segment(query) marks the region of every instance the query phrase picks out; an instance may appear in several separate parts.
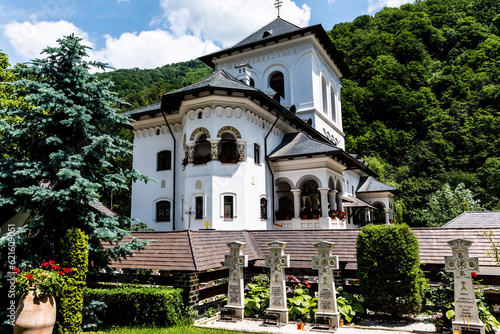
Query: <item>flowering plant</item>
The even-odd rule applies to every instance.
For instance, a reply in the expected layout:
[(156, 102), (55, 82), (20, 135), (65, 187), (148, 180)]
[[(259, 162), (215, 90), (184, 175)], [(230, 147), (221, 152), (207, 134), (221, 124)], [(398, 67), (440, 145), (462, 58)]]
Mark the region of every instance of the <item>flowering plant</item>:
[(440, 325), (442, 326), (444, 322), (443, 321), (443, 315), (441, 314), (437, 314), (432, 317), (432, 323), (435, 325)]
[(347, 215), (347, 213), (343, 211), (330, 210), (329, 214), (330, 218), (334, 219), (337, 218), (340, 220), (345, 220)]
[(29, 291), (30, 287), (35, 287), (37, 295), (51, 294), (55, 296), (62, 288), (65, 284), (65, 277), (72, 274), (72, 268), (64, 268), (57, 264), (52, 260), (41, 263), (40, 268), (36, 268), (23, 271), (18, 268), (14, 268), (13, 271), (16, 275), (15, 279), (17, 286), (16, 291), (19, 295), (23, 295)]

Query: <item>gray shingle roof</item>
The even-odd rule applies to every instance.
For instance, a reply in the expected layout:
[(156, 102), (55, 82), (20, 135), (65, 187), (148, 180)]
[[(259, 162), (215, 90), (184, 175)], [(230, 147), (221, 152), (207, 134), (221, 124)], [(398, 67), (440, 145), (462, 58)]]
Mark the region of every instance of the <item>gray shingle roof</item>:
[(376, 192), (386, 192), (384, 191), (394, 192), (398, 191), (398, 189), (388, 185), (375, 179), (374, 177), (370, 176), (366, 177), (361, 178), (359, 183), (358, 188), (356, 191), (357, 193)]
[(263, 41), (280, 35), (287, 34), (291, 32), (300, 30), (301, 28), (295, 25), (280, 18), (278, 18), (258, 30), (252, 34), (236, 44), (232, 47), (239, 47), (256, 42)]
[(305, 133), (292, 133), (285, 135), (282, 141), (269, 155), (270, 160), (271, 159), (298, 156), (310, 155), (319, 154), (325, 154), (330, 153), (334, 151), (340, 151), (341, 149), (333, 145), (326, 144), (326, 143), (315, 140), (311, 138)]
[(495, 229), (500, 227), (500, 211), (466, 211), (459, 215), (449, 222), (442, 226), (442, 228), (483, 228), (488, 229), (495, 228)]
[(259, 90), (246, 84), (240, 81), (236, 78), (224, 70), (220, 70), (215, 72), (206, 78), (198, 82), (168, 93), (163, 96), (170, 96), (197, 90), (209, 87), (212, 88), (217, 88), (239, 90), (254, 91)]
[(160, 102), (153, 104), (149, 105), (133, 110), (125, 112), (124, 114), (129, 115), (131, 115), (145, 113), (153, 111), (159, 111), (161, 108), (161, 102)]

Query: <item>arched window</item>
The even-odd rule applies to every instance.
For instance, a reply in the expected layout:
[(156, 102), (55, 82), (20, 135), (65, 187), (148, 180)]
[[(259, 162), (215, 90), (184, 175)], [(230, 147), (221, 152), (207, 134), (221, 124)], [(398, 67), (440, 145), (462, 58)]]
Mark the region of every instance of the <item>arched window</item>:
[(268, 218), (267, 213), (267, 199), (265, 198), (261, 198), (260, 201), (260, 218), (262, 219), (266, 219)]
[(169, 150), (164, 150), (157, 153), (157, 171), (170, 170), (171, 170), (171, 151)]
[(282, 72), (277, 71), (272, 74), (269, 79), (269, 84), (270, 88), (271, 88), (283, 98), (285, 98), (285, 91), (284, 76)]
[(328, 109), (327, 92), (326, 81), (324, 77), (321, 78), (322, 94), (322, 100), (323, 112), (327, 114), (328, 113)]
[(166, 201), (164, 200), (156, 203), (156, 222), (170, 222), (170, 217), (171, 205), (170, 201)]
[(238, 162), (239, 158), (237, 154), (237, 146), (235, 137), (230, 133), (227, 132), (222, 134), (219, 144), (219, 160), (224, 163), (234, 163)]
[(206, 134), (202, 134), (198, 139), (195, 146), (194, 153), (194, 164), (204, 164), (210, 161), (211, 151), (211, 147), (210, 143), (207, 139), (207, 135)]
[(337, 122), (336, 109), (336, 104), (335, 93), (333, 88), (332, 86), (330, 90), (331, 102), (331, 110), (332, 114), (331, 116), (333, 121)]

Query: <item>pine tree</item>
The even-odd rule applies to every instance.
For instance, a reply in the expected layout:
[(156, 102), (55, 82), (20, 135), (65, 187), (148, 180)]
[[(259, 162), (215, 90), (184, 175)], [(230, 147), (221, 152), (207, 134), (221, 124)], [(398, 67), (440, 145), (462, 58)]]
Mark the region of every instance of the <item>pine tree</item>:
[[(99, 81), (89, 70), (93, 67), (105, 70), (106, 64), (86, 60), (88, 47), (80, 44), (81, 38), (71, 35), (58, 40), (58, 47), (47, 47), (42, 53), (48, 55), (41, 59), (35, 59), (27, 67), (18, 67), (18, 79), (12, 83), (15, 96), (24, 100), (23, 104), (8, 106), (0, 111), (0, 119), (10, 118), (15, 121), (0, 123), (0, 147), (10, 148), (0, 158), (0, 208), (9, 206), (19, 212), (29, 213), (31, 218), (22, 228), (18, 228), (15, 233), (17, 265), (36, 264), (49, 259), (57, 259), (59, 242), (69, 228), (80, 228), (89, 238), (89, 263), (95, 269), (106, 267), (111, 260), (126, 256), (143, 247), (145, 243), (135, 239), (128, 243), (116, 244), (128, 233), (120, 227), (129, 225), (130, 219), (123, 217), (109, 217), (94, 208), (101, 194), (126, 188), (126, 179), (149, 179), (134, 169), (110, 172), (117, 157), (131, 155), (132, 144), (117, 135), (119, 129), (130, 126), (128, 117), (117, 112), (122, 102), (111, 90), (112, 82), (108, 80)], [(6, 252), (7, 240), (4, 235), (0, 240), (1, 251)], [(104, 249), (102, 242), (114, 244)]]

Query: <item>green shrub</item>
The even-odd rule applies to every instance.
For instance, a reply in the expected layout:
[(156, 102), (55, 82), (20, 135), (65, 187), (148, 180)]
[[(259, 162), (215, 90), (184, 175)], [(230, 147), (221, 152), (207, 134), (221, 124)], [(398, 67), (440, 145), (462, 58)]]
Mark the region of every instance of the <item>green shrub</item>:
[(368, 225), (362, 228), (356, 242), (358, 275), (362, 297), (363, 295), (367, 308), (377, 313), (381, 312), (390, 314), (393, 318), (398, 318), (404, 315), (415, 314), (419, 312), (422, 305), (424, 289), (426, 282), (420, 267), (419, 246), (417, 238), (406, 224), (399, 225)]
[(107, 307), (102, 312), (100, 318), (103, 322), (102, 327), (117, 326), (169, 326), (183, 324), (190, 320), (188, 309), (184, 306), (182, 296), (182, 289), (174, 289), (163, 287), (155, 288), (151, 287), (121, 286), (110, 289), (85, 289), (85, 295), (90, 300), (97, 300), (105, 303)]
[(269, 281), (263, 279), (261, 275), (253, 278), (247, 285), (250, 290), (246, 291), (244, 300), (245, 306), (244, 313), (245, 311), (245, 317), (249, 317), (254, 314), (263, 312), (269, 305), (269, 300), (270, 296), (269, 289)]
[(82, 230), (75, 228), (68, 230), (60, 243), (61, 262), (62, 266), (69, 267), (72, 271), (71, 275), (67, 277), (66, 284), (63, 289), (58, 304), (58, 329), (59, 333), (76, 333), (81, 331), (82, 323), (82, 313), (84, 288), (86, 284), (86, 276), (88, 269), (88, 237)]
[(345, 291), (341, 291), (337, 297), (337, 305), (338, 311), (346, 322), (351, 322), (357, 313), (364, 313), (364, 308), (360, 303), (356, 296), (351, 295)]
[(301, 283), (295, 284), (293, 291), (293, 296), (287, 299), (287, 307), (289, 311), (289, 315), (292, 320), (302, 319), (305, 322), (309, 322), (313, 319), (318, 306), (318, 298), (315, 298), (309, 295), (309, 290), (305, 285), (309, 286), (306, 280), (306, 285)]

